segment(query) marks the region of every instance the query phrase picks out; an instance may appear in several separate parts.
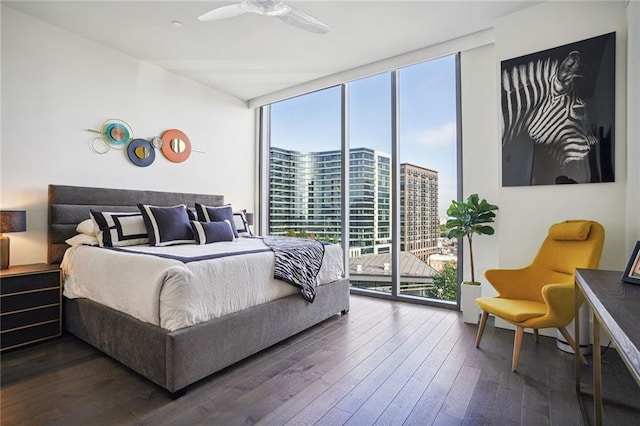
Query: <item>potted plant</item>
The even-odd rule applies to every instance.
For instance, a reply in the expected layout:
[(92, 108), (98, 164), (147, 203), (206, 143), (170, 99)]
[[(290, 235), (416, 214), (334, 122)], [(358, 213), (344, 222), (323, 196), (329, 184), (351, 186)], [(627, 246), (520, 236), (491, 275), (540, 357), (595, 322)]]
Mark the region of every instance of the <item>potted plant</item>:
[(449, 229), (448, 238), (464, 239), (466, 236), (469, 246), (469, 257), (471, 272), (471, 281), (463, 281), (461, 288), (461, 308), (463, 312), (463, 320), (466, 322), (477, 323), (479, 311), (475, 304), (475, 299), (480, 296), (480, 282), (475, 281), (475, 275), (473, 251), (473, 234), (486, 235), (493, 235), (495, 231), (489, 224), (494, 222), (495, 215), (494, 211), (499, 209), (497, 206), (489, 203), (484, 199), (480, 200), (478, 194), (471, 194), (466, 201), (457, 201), (453, 200), (447, 211), (448, 219), (444, 228)]

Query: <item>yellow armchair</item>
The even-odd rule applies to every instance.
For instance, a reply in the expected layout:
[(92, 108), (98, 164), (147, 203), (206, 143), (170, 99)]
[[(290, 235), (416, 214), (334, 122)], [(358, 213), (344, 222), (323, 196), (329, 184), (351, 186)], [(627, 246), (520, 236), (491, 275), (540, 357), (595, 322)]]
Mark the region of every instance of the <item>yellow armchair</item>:
[[(483, 297), (476, 299), (476, 304), (483, 310), (475, 346), (479, 347), (489, 314), (502, 318), (516, 326), (512, 363), (512, 371), (516, 372), (525, 327), (533, 329), (536, 342), (538, 338), (538, 330), (542, 328), (558, 328), (572, 348), (578, 353), (575, 342), (565, 327), (574, 319), (575, 307), (574, 276), (576, 268), (594, 269), (598, 267), (604, 241), (604, 229), (598, 222), (582, 220), (570, 220), (550, 226), (548, 234), (530, 266), (519, 269), (494, 269), (485, 271), (485, 277), (498, 293), (496, 297)], [(580, 354), (582, 363), (587, 364), (586, 358)]]

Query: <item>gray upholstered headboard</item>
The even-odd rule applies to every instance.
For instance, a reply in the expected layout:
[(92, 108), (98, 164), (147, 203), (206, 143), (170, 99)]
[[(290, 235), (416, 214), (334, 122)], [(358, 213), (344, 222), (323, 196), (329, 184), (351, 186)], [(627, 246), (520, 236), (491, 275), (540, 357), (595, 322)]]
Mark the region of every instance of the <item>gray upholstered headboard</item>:
[(64, 241), (77, 233), (75, 229), (77, 224), (90, 217), (89, 208), (105, 211), (138, 211), (137, 204), (141, 203), (162, 206), (184, 204), (193, 209), (196, 202), (211, 206), (224, 205), (224, 197), (220, 195), (213, 195), (118, 189), (55, 185), (49, 185), (48, 192), (48, 263), (60, 263), (68, 246)]

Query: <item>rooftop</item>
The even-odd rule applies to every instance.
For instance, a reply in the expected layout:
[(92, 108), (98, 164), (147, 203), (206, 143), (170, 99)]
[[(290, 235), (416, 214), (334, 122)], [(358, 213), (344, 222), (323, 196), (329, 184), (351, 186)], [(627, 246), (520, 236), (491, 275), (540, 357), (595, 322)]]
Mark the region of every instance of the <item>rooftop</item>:
[[(369, 254), (350, 258), (350, 266), (349, 268), (351, 276), (391, 276), (391, 253), (384, 254)], [(433, 276), (437, 271), (428, 265), (412, 253), (404, 251), (400, 253), (400, 268), (402, 277), (416, 277), (429, 278)]]

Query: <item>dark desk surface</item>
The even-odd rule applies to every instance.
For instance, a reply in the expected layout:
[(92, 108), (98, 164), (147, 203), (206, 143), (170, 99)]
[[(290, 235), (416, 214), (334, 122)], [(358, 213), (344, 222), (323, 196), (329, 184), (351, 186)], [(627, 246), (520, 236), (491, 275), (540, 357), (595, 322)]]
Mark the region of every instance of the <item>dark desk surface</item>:
[(584, 294), (595, 315), (598, 317), (600, 324), (604, 327), (615, 344), (619, 353), (640, 387), (640, 286), (622, 282), (620, 278), (623, 272), (602, 270), (576, 269), (576, 282)]

